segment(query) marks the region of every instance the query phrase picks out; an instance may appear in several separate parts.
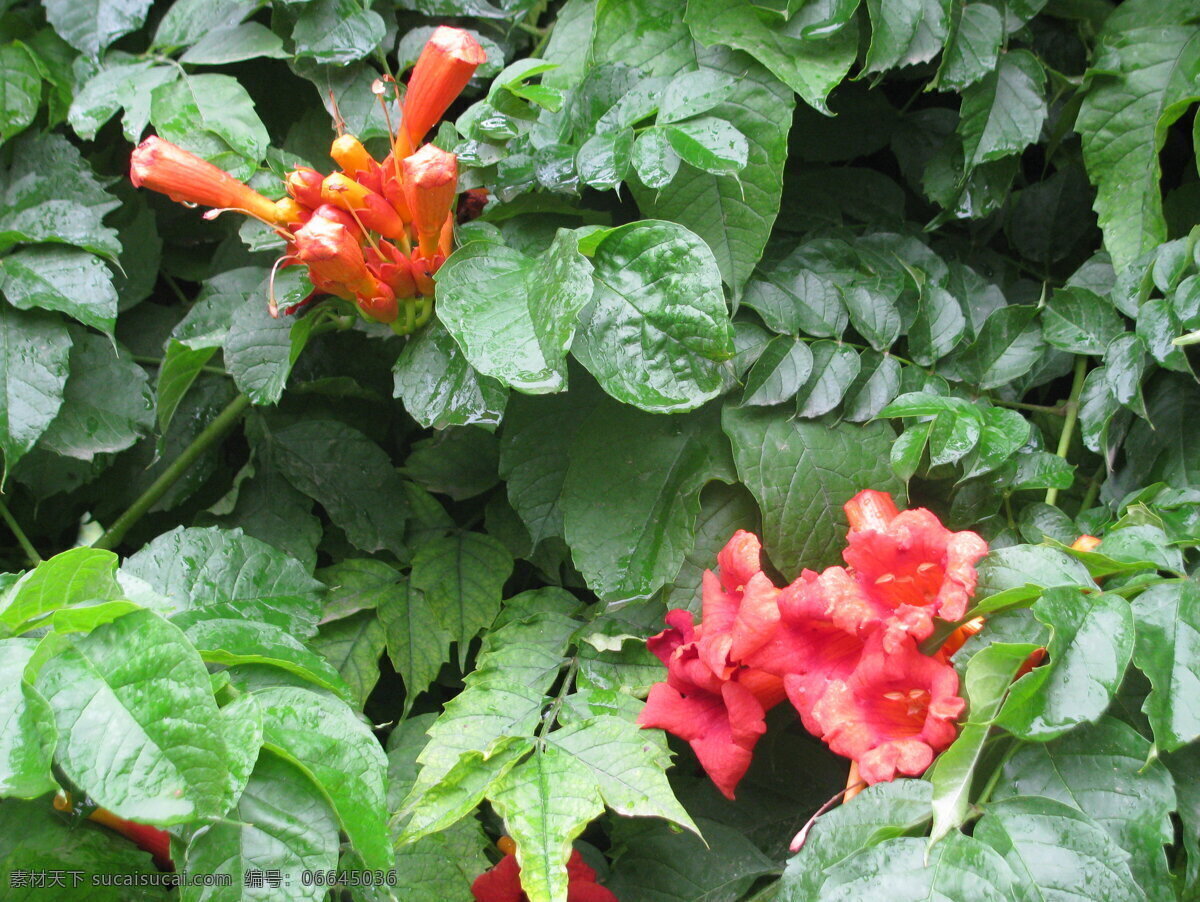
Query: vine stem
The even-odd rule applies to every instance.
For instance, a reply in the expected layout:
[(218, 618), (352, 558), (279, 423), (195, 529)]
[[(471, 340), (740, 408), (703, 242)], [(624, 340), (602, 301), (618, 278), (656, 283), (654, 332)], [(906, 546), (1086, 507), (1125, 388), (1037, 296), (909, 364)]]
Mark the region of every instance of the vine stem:
[(8, 526), (32, 565), (36, 566), (43, 560), (5, 503), (0, 499), (0, 516)]
[[(1081, 355), (1076, 358), (1073, 381), (1069, 398), (1065, 404), (1066, 416), (1055, 454), (1066, 461), (1070, 444), (1078, 419), (1079, 403), (1087, 370), (1087, 358)], [(1058, 494), (1058, 488), (1048, 488), (1044, 502), (1049, 505), (1056, 505)]]
[(104, 534), (94, 543), (93, 547), (111, 550), (121, 542), (128, 530), (134, 526), (207, 449), (217, 443), (235, 426), (251, 403), (249, 398), (240, 393), (184, 450), (125, 512), (118, 517)]

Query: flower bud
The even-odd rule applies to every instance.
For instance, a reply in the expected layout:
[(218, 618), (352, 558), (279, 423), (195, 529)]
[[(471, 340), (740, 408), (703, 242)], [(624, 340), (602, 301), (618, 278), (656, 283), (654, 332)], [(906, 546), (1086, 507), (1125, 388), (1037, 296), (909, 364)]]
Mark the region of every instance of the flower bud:
[(317, 170), (307, 167), (298, 167), (285, 177), (285, 186), (288, 194), (302, 205), (309, 208), (315, 208), (321, 205), (321, 188), (323, 177)]
[(345, 286), (353, 294), (372, 294), (378, 281), (368, 270), (360, 246), (351, 233), (340, 223), (315, 215), (296, 232), (295, 250), (297, 258), (309, 267), (316, 285), (318, 278), (323, 283), (320, 287), (332, 282)]
[(143, 141), (131, 155), (130, 178), (135, 187), (145, 187), (166, 195), (176, 202), (197, 204), (218, 209), (232, 209), (241, 211), (273, 225), (285, 225), (274, 202), (255, 191), (214, 165), (168, 141), (152, 136)]
[(452, 207), (457, 189), (457, 161), (455, 155), (429, 144), (402, 162), (404, 188), (418, 238), (421, 254), (431, 259), (438, 251), (438, 245), (442, 230)]
[(406, 233), (404, 224), (395, 210), (384, 198), (341, 173), (334, 173), (324, 179), (321, 192), (324, 200), (333, 205), (354, 213), (366, 228), (378, 232), (388, 238), (398, 238)]
[(462, 91), (479, 65), (486, 61), (486, 53), (474, 38), (464, 30), (441, 25), (435, 30), (423, 49), (413, 71), (404, 102), (402, 127), (412, 147), (416, 147)]
[(354, 177), (360, 172), (373, 170), (379, 165), (371, 156), (357, 138), (349, 134), (340, 135), (331, 145), (330, 155), (349, 176)]

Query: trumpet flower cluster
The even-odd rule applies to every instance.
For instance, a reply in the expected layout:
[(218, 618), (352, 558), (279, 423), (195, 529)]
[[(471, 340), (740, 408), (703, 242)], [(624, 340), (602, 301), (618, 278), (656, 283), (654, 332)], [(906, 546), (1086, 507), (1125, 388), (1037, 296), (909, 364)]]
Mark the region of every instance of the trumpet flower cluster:
[(131, 160), (131, 181), (181, 202), (211, 207), (208, 219), (225, 210), (236, 210), (267, 223), (288, 242), (283, 265), (305, 265), (316, 290), (352, 302), (365, 318), (389, 324), (402, 335), (424, 324), (432, 313), (433, 275), (452, 251), (455, 201), (458, 177), (456, 156), (423, 141), (487, 56), (469, 32), (444, 26), (434, 31), (417, 61), (402, 103), (400, 123), (391, 135), (389, 154), (377, 162), (353, 134), (339, 134), (329, 154), (340, 168), (327, 176), (310, 167), (298, 167), (285, 177), (286, 198), (270, 200), (208, 162), (158, 137), (150, 137), (134, 150)]
[(898, 510), (888, 494), (866, 489), (845, 505), (850, 525), (844, 558), (849, 567), (832, 566), (821, 573), (806, 570), (790, 585), (780, 590), (762, 570), (759, 538), (743, 530), (735, 534), (717, 558), (719, 574), (704, 573), (700, 624), (684, 609), (666, 614), (668, 629), (648, 640), (648, 646), (667, 666), (667, 679), (653, 686), (638, 722), (644, 727), (660, 727), (688, 741), (717, 788), (729, 798), (750, 764), (754, 746), (765, 731), (765, 712), (786, 698), (798, 711), (804, 726), (837, 753), (852, 759), (866, 784), (919, 774), (953, 741), (965, 702), (958, 694), (958, 676), (946, 658), (978, 623), (951, 639), (957, 644), (926, 655), (916, 644), (934, 633), (934, 620), (961, 621), (976, 584), (975, 563), (987, 553), (987, 544), (974, 532), (951, 532), (928, 509)]

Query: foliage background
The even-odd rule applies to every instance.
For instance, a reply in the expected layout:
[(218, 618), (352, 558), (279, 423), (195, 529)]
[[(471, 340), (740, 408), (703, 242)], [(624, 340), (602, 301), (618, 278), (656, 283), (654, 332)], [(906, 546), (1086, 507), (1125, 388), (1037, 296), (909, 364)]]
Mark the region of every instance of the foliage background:
[[(872, 898), (872, 893), (1011, 899), (1083, 887), (1093, 899), (1195, 898), (1198, 891), (1200, 597), (1191, 574), (1200, 527), (1200, 401), (1187, 334), (1200, 328), (1195, 100), (1200, 99), (1200, 20), (1188, 0), (688, 0), (375, 0), (2, 1), (0, 8), (0, 446), (4, 459), (3, 734), (0, 745), (0, 870), (58, 867), (124, 872), (151, 869), (150, 858), (105, 829), (54, 814), (47, 793), (61, 785), (131, 819), (170, 827), (180, 870), (233, 875), (233, 889), (180, 888), (182, 899), (278, 898), (279, 889), (242, 890), (246, 869), (282, 868), (291, 899), (325, 897), (299, 873), (397, 868), (398, 887), (341, 889), (352, 898), (461, 899), (503, 831), (517, 838), (530, 899), (564, 899), (563, 861), (573, 838), (621, 900)], [(844, 766), (779, 711), (734, 804), (717, 796), (686, 749), (632, 723), (660, 668), (643, 644), (667, 607), (696, 608), (700, 575), (735, 528), (756, 529), (780, 578), (839, 561), (843, 502), (862, 487), (890, 490), (991, 541), (978, 599), (990, 625), (958, 655), (972, 722), (927, 781), (899, 780), (821, 818), (804, 851), (788, 860), (786, 841), (844, 780)], [(437, 321), (409, 341), (322, 310), (295, 321), (266, 315), (273, 236), (227, 215), (212, 221), (127, 185), (128, 149), (151, 129), (278, 196), (278, 176), (299, 160), (327, 169), (333, 105), (349, 130), (377, 148), (388, 127), (369, 85), (411, 64), (434, 23), (472, 28), (492, 57), (436, 140), (460, 153), (464, 186), (486, 185), (497, 198), (438, 276)], [(1048, 642), (1050, 663), (1005, 692), (1021, 650)], [(1063, 551), (1081, 532), (1105, 537), (1096, 554)], [(303, 298), (304, 279), (287, 274), (275, 293)]]

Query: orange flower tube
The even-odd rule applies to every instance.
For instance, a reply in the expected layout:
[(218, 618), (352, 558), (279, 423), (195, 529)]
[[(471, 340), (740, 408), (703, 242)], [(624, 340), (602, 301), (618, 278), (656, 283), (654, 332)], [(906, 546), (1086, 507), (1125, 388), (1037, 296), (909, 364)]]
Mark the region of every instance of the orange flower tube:
[(401, 131), (406, 135), (410, 147), (415, 148), (446, 111), (467, 84), (478, 66), (486, 61), (486, 53), (476, 40), (464, 30), (445, 26), (436, 29), (423, 49), (414, 68), (403, 106)]
[(455, 155), (444, 151), (432, 144), (428, 144), (415, 154), (406, 158), (402, 164), (404, 188), (415, 227), (422, 256), (431, 260), (437, 253), (442, 230), (452, 207), (457, 190), (457, 160)]
[(286, 225), (273, 201), (255, 191), (214, 165), (172, 143), (152, 135), (141, 143), (131, 154), (130, 177), (135, 187), (145, 187), (166, 195), (176, 202), (196, 204), (213, 208), (239, 210), (272, 225)]
[(333, 282), (344, 286), (351, 294), (375, 295), (376, 280), (367, 269), (362, 250), (356, 239), (343, 225), (315, 214), (309, 221), (296, 232), (295, 250), (297, 258), (325, 283)]

